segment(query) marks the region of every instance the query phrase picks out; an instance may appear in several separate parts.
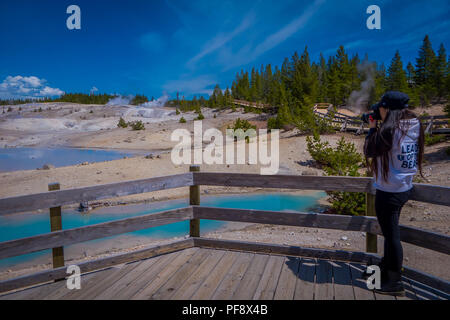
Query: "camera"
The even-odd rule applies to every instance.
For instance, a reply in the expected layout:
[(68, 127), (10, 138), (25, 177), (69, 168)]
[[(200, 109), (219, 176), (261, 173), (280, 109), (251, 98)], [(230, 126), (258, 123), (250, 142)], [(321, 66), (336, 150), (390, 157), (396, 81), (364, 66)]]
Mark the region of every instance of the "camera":
[(370, 116), (371, 118), (372, 116), (373, 120), (381, 120), (381, 117), (379, 109), (379, 104), (374, 104), (376, 105), (372, 105), (370, 109), (374, 112), (366, 113), (364, 113), (361, 117), (362, 121), (365, 123), (369, 123)]

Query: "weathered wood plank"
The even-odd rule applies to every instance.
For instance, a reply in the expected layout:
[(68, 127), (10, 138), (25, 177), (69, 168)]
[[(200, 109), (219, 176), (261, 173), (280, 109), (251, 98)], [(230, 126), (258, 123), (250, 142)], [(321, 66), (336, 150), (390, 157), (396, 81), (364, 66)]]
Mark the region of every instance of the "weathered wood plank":
[(398, 296), (397, 295), (396, 300), (417, 300), (417, 297), (415, 291), (411, 285), (411, 284), (408, 278), (402, 277), (402, 281), (405, 289), (405, 295), (404, 297)]
[(169, 280), (155, 292), (151, 295), (150, 299), (155, 300), (169, 300), (184, 283), (185, 283), (192, 273), (195, 273), (198, 269), (200, 265), (204, 264), (205, 261), (210, 261), (211, 255), (216, 251), (207, 249), (199, 249), (196, 254), (195, 254), (171, 276)]
[(111, 236), (177, 222), (187, 220), (192, 218), (192, 207), (177, 209), (167, 211), (129, 218), (122, 219), (88, 226), (65, 230), (57, 231), (49, 233), (0, 243), (0, 259), (38, 251), (82, 242)]
[(193, 177), (194, 185), (207, 185), (237, 187), (257, 187), (283, 189), (283, 188), (290, 189), (316, 190), (335, 191), (362, 192), (372, 192), (372, 179), (364, 177), (344, 177), (322, 176), (307, 176), (285, 175), (268, 175), (250, 174), (224, 173), (196, 172)]
[(417, 299), (422, 300), (449, 300), (450, 298), (450, 294), (445, 292), (440, 291), (435, 288), (431, 287), (419, 282), (414, 279), (408, 278), (410, 285), (412, 289), (416, 295)]
[(318, 260), (316, 268), (316, 281), (314, 289), (314, 300), (333, 300), (334, 296), (333, 283), (333, 273), (332, 275), (333, 270), (332, 266), (330, 262), (325, 260)]
[(342, 262), (330, 262), (332, 266), (333, 270), (333, 276), (334, 294), (335, 300), (355, 300), (355, 296), (353, 288), (350, 269), (348, 263)]
[[(172, 252), (174, 253), (165, 254), (159, 257), (159, 260), (154, 264), (145, 272), (136, 278), (128, 287), (114, 295), (113, 299), (128, 300), (142, 290), (149, 283), (155, 278), (157, 277), (159, 273), (172, 263), (173, 260), (175, 259), (179, 252)], [(187, 250), (199, 250), (196, 248), (184, 249)]]
[(250, 264), (238, 286), (236, 288), (234, 293), (232, 297), (233, 300), (250, 300), (254, 295), (263, 273), (267, 262), (270, 256), (266, 255), (256, 254), (253, 258)]
[(106, 289), (93, 298), (96, 300), (108, 300), (112, 299), (117, 295), (124, 290), (134, 282), (134, 280), (142, 274), (148, 271), (153, 264), (158, 262), (161, 256), (151, 258), (144, 260), (140, 261), (139, 265), (119, 280), (114, 282), (111, 286)]
[(52, 291), (58, 290), (62, 287), (66, 288), (66, 282), (62, 281), (58, 281), (60, 282), (47, 283), (36, 286), (22, 290), (0, 296), (0, 300), (28, 300), (41, 299), (45, 299), (48, 294), (54, 292)]
[(231, 267), (234, 263), (239, 255), (238, 252), (227, 251), (224, 256), (214, 269), (201, 285), (191, 298), (193, 300), (211, 300), (211, 296), (216, 290), (225, 274), (229, 271)]
[[(83, 273), (101, 269), (120, 264), (143, 259), (167, 253), (181, 250), (193, 247), (193, 239), (186, 239), (168, 244), (134, 251), (82, 263), (78, 265)], [(33, 285), (67, 277), (66, 268), (62, 267), (56, 269), (48, 270), (33, 274), (6, 280), (0, 282), (0, 292), (5, 292), (19, 288)]]
[(136, 262), (132, 262), (124, 265), (120, 267), (116, 267), (117, 269), (116, 271), (109, 274), (96, 283), (89, 287), (84, 290), (75, 290), (73, 295), (70, 299), (79, 300), (92, 300), (96, 298), (100, 294), (106, 290), (110, 287), (115, 283), (119, 281), (125, 276), (131, 272), (140, 265), (140, 261)]
[(229, 221), (281, 225), (321, 228), (354, 231), (363, 231), (381, 234), (381, 230), (376, 219), (372, 217), (323, 214), (294, 212), (284, 211), (272, 211), (244, 209), (219, 208), (211, 207), (193, 207), (193, 214), (195, 218), (212, 220)]
[(240, 253), (234, 264), (232, 266), (229, 271), (224, 277), (222, 281), (212, 296), (212, 300), (227, 300), (231, 299), (236, 289), (244, 275), (250, 264), (250, 263), (255, 255), (250, 253)]
[(221, 260), (225, 253), (225, 251), (221, 250), (214, 250), (211, 254), (202, 260), (200, 265), (195, 269), (191, 269), (191, 273), (178, 290), (177, 289), (171, 297), (170, 295), (170, 299), (177, 300), (185, 300), (190, 299), (208, 276)]
[[(81, 289), (80, 290), (85, 291), (94, 286), (105, 279), (113, 273), (117, 272), (118, 269), (115, 267), (110, 267), (110, 268), (88, 273), (81, 276)], [(45, 300), (55, 300), (72, 299), (71, 297), (78, 295), (78, 290), (74, 289), (70, 290), (65, 286), (59, 288), (59, 289), (54, 291), (43, 298)], [(61, 281), (61, 282), (65, 284), (65, 281)]]
[(274, 300), (292, 300), (294, 297), (296, 286), (297, 277), (301, 259), (296, 257), (286, 257), (282, 269), (278, 282), (274, 297)]
[(193, 178), (191, 172), (182, 174), (129, 181), (95, 186), (34, 194), (0, 199), (0, 215), (43, 209), (81, 202), (91, 201), (156, 191), (188, 186), (192, 185)]
[(409, 199), (424, 202), (441, 205), (450, 206), (450, 187), (415, 183), (413, 187), (412, 192)]
[(315, 278), (317, 261), (314, 259), (302, 258), (301, 263), (299, 267), (298, 277), (296, 283), (295, 293), (294, 296), (294, 300), (313, 300), (314, 296)]
[(286, 259), (282, 256), (271, 255), (269, 259), (264, 270), (261, 280), (257, 288), (253, 297), (253, 300), (273, 300), (279, 279), (281, 272), (285, 260)]
[[(309, 213), (269, 211), (259, 210), (239, 209), (200, 207), (193, 207), (193, 214), (195, 218), (212, 220), (229, 221), (294, 226), (331, 229), (353, 231), (362, 231), (374, 234), (383, 235), (376, 218), (364, 216), (353, 216), (322, 214)], [(450, 254), (450, 237), (446, 235), (407, 226), (400, 225), (401, 240), (421, 247), (443, 253)]]
[(419, 271), (413, 268), (404, 266), (403, 275), (420, 283), (427, 286), (432, 288), (445, 294), (450, 298), (450, 282), (432, 275), (426, 273), (421, 271)]
[(195, 254), (198, 252), (200, 254), (202, 250), (188, 250), (190, 251), (184, 250), (179, 253), (171, 263), (169, 264), (149, 283), (139, 292), (130, 299), (135, 300), (146, 300), (150, 299), (153, 294), (169, 280), (171, 276)]
[[(198, 185), (193, 185), (189, 187), (189, 195), (190, 205), (200, 205), (200, 186)], [(190, 223), (189, 233), (191, 237), (200, 237), (200, 220), (198, 219), (192, 219), (191, 218)], [(192, 165), (191, 167), (190, 165), (190, 172), (199, 172), (200, 170), (200, 166), (196, 165)]]
[(366, 263), (375, 256), (361, 252), (343, 251), (338, 251), (323, 249), (306, 248), (293, 246), (259, 243), (248, 242), (229, 240), (223, 240), (203, 238), (194, 238), (194, 245), (200, 247), (207, 247), (211, 248), (244, 251), (271, 254), (276, 254), (290, 256), (295, 256), (310, 257), (324, 259), (347, 261), (352, 261)]
[[(60, 206), (49, 209), (50, 213), (50, 222), (51, 232), (62, 230), (62, 226), (61, 207)], [(65, 265), (64, 252), (64, 247), (53, 247), (52, 252), (53, 268), (63, 267)], [(60, 183), (53, 183), (48, 185), (48, 190), (51, 191), (60, 190)]]

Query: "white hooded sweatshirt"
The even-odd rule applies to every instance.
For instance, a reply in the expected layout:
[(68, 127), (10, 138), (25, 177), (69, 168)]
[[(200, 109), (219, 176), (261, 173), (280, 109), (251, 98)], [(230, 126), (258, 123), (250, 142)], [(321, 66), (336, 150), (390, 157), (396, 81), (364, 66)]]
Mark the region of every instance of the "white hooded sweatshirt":
[(404, 192), (409, 190), (413, 187), (412, 183), (414, 175), (418, 172), (418, 162), (419, 146), (418, 141), (420, 133), (420, 124), (418, 119), (412, 119), (408, 120), (400, 120), (400, 127), (407, 133), (402, 137), (402, 131), (397, 129), (393, 137), (392, 148), (389, 154), (389, 171), (387, 181), (384, 180), (381, 173), (381, 162), (379, 158), (377, 158), (378, 164), (378, 173), (374, 183), (374, 188), (387, 192)]

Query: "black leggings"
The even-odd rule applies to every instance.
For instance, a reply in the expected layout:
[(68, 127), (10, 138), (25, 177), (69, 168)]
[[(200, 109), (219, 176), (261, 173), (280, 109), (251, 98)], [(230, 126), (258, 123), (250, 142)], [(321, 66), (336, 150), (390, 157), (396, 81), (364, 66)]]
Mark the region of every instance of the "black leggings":
[(384, 238), (384, 252), (383, 263), (388, 270), (400, 272), (402, 268), (403, 254), (402, 246), (400, 240), (399, 219), (401, 210), (403, 206), (408, 200), (411, 190), (409, 191), (397, 193), (385, 192), (380, 190), (376, 190), (375, 207), (376, 213)]

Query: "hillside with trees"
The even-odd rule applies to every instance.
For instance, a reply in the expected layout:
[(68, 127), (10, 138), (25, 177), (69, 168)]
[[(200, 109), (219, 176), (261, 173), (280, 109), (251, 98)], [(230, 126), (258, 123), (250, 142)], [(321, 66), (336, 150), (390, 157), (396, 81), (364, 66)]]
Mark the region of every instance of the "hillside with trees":
[(208, 100), (202, 97), (195, 97), (191, 100), (179, 99), (170, 101), (169, 105), (179, 107), (180, 111), (197, 110), (201, 107), (222, 108), (233, 107), (233, 99), (243, 100), (267, 104), (278, 107), (277, 116), (268, 123), (270, 128), (279, 128), (288, 124), (321, 131), (317, 126), (317, 122), (312, 113), (312, 107), (315, 102), (326, 102), (337, 106), (346, 105), (352, 92), (360, 90), (363, 83), (370, 77), (372, 82), (366, 107), (377, 101), (386, 90), (397, 90), (405, 92), (411, 97), (410, 106), (426, 106), (433, 102), (442, 102), (447, 100), (450, 92), (450, 81), (449, 62), (444, 45), (440, 45), (436, 54), (433, 48), (428, 34), (421, 45), (415, 62), (403, 63), (400, 51), (396, 52), (387, 68), (381, 63), (369, 62), (367, 55), (362, 59), (356, 54), (350, 57), (343, 46), (339, 47), (335, 55), (325, 58), (321, 53), (318, 62), (311, 62), (307, 46), (301, 54), (295, 52), (291, 58), (285, 58), (280, 68), (269, 64), (258, 69), (244, 70), (238, 72), (231, 86), (224, 91), (217, 84)]

